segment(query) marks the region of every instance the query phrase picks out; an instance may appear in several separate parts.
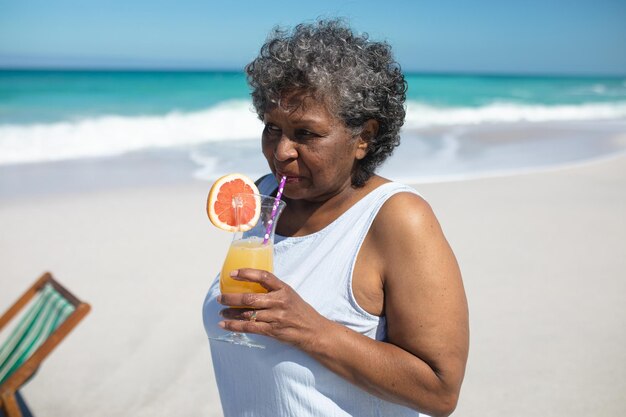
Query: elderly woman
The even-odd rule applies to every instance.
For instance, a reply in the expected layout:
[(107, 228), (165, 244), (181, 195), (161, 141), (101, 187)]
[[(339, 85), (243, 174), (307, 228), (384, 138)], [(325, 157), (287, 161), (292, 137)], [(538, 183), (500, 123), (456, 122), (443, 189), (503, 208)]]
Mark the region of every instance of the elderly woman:
[(456, 406), (468, 353), (468, 311), (458, 264), (429, 205), (413, 189), (378, 176), (374, 172), (399, 143), (399, 130), (404, 121), (405, 80), (386, 43), (373, 42), (355, 33), (339, 21), (322, 21), (297, 27), (291, 32), (276, 30), (262, 48), (259, 56), (246, 67), (255, 108), (264, 125), (261, 148), (272, 173), (258, 181), (262, 194), (276, 193), (277, 179), (287, 176), (283, 197), (287, 205), (277, 225), (274, 273), (247, 268), (232, 272), (235, 279), (261, 283), (269, 292), (265, 294), (220, 294), (217, 280), (210, 289), (204, 305), (205, 326), (209, 334), (217, 324), (216, 309), (247, 305), (255, 310), (226, 309), (218, 326), (228, 330), (260, 335), (267, 349), (254, 349), (211, 341), (213, 363), (225, 416), (416, 416), (422, 413), (434, 416), (449, 415)]

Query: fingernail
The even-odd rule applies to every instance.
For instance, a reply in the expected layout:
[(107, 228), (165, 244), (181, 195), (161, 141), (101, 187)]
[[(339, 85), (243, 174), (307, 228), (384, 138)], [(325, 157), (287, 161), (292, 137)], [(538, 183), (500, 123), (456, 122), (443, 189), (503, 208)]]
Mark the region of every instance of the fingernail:
[(217, 302), (221, 304), (222, 298), (222, 296), (220, 295), (218, 295), (217, 300)]
[(238, 270), (234, 270), (230, 272), (230, 276), (233, 277), (237, 277), (238, 275), (239, 270), (238, 272)]
[(223, 329), (225, 329), (225, 323), (226, 322), (222, 321), (218, 323), (218, 326)]

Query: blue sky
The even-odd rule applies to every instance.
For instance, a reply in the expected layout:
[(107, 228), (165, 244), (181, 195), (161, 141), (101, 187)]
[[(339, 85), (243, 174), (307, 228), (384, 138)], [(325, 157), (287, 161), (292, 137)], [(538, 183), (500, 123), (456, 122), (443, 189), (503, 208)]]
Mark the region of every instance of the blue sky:
[(269, 30), (275, 25), (291, 25), (321, 17), (341, 16), (347, 19), (356, 30), (368, 32), (372, 38), (391, 42), (402, 67), (408, 71), (583, 74), (626, 74), (626, 0), (533, 0), (517, 1), (497, 0), (359, 1), (321, 0), (306, 2), (288, 1), (130, 0), (0, 0), (0, 67), (24, 67), (241, 69), (256, 53)]

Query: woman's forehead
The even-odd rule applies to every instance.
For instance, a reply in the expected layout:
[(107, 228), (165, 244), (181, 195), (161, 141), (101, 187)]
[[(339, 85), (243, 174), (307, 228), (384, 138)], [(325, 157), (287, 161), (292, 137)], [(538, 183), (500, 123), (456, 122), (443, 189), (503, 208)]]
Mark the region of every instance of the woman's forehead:
[(280, 93), (280, 96), (271, 101), (271, 105), (287, 111), (293, 111), (297, 109), (299, 110), (306, 111), (311, 108), (317, 108), (325, 102), (323, 95), (318, 92), (311, 90), (288, 90)]
[(324, 100), (316, 95), (306, 92), (297, 92), (293, 93), (283, 94), (280, 99), (270, 103), (266, 109), (265, 115), (287, 117), (291, 119), (320, 119), (337, 118), (329, 110)]

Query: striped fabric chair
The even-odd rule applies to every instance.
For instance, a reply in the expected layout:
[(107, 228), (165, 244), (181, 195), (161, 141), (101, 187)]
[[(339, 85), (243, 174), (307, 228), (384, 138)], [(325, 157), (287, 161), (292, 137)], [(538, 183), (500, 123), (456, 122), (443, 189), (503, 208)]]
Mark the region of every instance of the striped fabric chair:
[[(18, 391), (25, 382), (30, 379), (41, 363), (48, 355), (83, 318), (90, 311), (90, 306), (78, 299), (54, 279), (50, 273), (44, 273), (0, 318), (0, 416), (18, 417), (30, 414)], [(8, 334), (4, 335), (2, 331), (13, 318), (17, 320)], [(20, 316), (16, 317), (21, 312)]]

